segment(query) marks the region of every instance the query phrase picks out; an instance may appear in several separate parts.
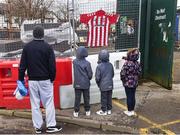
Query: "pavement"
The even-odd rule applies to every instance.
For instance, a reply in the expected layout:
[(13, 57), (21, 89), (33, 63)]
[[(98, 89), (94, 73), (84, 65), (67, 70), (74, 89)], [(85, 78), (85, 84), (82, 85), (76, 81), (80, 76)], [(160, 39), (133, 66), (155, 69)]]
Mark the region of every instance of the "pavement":
[[(72, 108), (63, 110), (56, 110), (56, 118), (59, 123), (66, 123), (78, 125), (84, 127), (99, 129), (106, 131), (112, 131), (118, 133), (141, 134), (167, 134), (169, 135), (180, 134), (180, 94), (180, 84), (173, 84), (173, 90), (168, 90), (151, 81), (145, 81), (137, 87), (136, 100), (136, 104), (135, 111), (137, 112), (137, 116), (133, 117), (129, 117), (124, 114), (123, 111), (126, 110), (126, 99), (117, 100), (119, 99), (113, 99), (113, 105), (112, 114), (107, 116), (97, 116), (96, 111), (100, 109), (100, 104), (95, 104), (91, 105), (91, 109), (92, 115), (89, 117), (85, 116), (83, 105), (82, 105), (80, 110), (80, 114), (78, 118), (74, 118), (72, 115), (73, 110)], [(0, 109), (0, 115), (10, 116), (24, 118), (31, 119), (31, 110), (12, 110)]]

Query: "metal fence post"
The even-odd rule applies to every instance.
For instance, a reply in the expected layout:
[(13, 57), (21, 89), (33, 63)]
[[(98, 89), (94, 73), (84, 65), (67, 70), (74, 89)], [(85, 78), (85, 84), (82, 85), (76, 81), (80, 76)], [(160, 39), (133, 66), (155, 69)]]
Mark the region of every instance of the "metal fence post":
[(72, 48), (72, 44), (71, 40), (72, 42), (71, 33), (71, 21), (70, 8), (69, 6), (70, 4), (69, 0), (67, 0), (68, 13), (69, 21), (69, 41), (71, 53), (71, 55), (73, 55), (72, 51), (73, 53)]
[(72, 12), (72, 16), (73, 22), (72, 20), (73, 25), (72, 23), (73, 27), (73, 57), (75, 54), (75, 47), (76, 43), (75, 38), (75, 27), (74, 14), (75, 8), (74, 4), (74, 0), (72, 0), (72, 9), (73, 7)]
[(149, 47), (150, 33), (150, 26), (151, 12), (151, 0), (148, 0), (147, 5), (147, 14), (146, 18), (147, 16), (146, 21), (146, 27), (145, 36), (145, 40), (144, 55), (144, 76), (145, 78), (148, 77), (148, 66), (149, 52)]

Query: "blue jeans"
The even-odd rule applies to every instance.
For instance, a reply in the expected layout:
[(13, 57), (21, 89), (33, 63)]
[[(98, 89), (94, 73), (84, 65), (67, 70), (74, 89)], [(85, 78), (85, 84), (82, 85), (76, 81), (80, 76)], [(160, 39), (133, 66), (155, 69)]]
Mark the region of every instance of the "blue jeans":
[(135, 106), (135, 101), (136, 103), (135, 96), (136, 88), (131, 88), (125, 87), (125, 91), (127, 98), (127, 105), (128, 111), (133, 111)]

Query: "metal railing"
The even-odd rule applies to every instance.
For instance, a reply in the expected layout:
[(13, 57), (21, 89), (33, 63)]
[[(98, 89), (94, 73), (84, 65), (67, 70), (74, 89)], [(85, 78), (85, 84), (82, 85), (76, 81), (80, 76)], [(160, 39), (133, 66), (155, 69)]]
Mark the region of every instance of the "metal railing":
[[(13, 28), (8, 28), (8, 21), (4, 22), (0, 19), (1, 23), (4, 27), (6, 23), (7, 24), (6, 28), (0, 28), (0, 58), (20, 58), (21, 54), (23, 48), (25, 44), (33, 39), (32, 32), (34, 26), (38, 24), (43, 26), (45, 30), (45, 39), (54, 49), (56, 57), (62, 57), (75, 55), (75, 50), (80, 46), (87, 46), (89, 54), (94, 54), (98, 52), (103, 49), (107, 49), (110, 51), (121, 51), (129, 49), (127, 48), (138, 47), (139, 38), (138, 40), (139, 35), (140, 25), (139, 15), (141, 11), (140, 8), (140, 0), (135, 1), (133, 0), (92, 0), (56, 0), (54, 4), (49, 8), (47, 13), (43, 12), (42, 16), (37, 17), (33, 19), (29, 17), (29, 19), (25, 18), (22, 22), (21, 27)], [(120, 16), (118, 22), (110, 27), (108, 42), (108, 46), (98, 47), (88, 47), (87, 43), (88, 37), (88, 26), (80, 22), (80, 15), (82, 14), (93, 13), (99, 10), (103, 10), (109, 14), (119, 14)], [(2, 14), (1, 16), (8, 19), (8, 14)], [(10, 18), (16, 18), (16, 21), (10, 21), (16, 23), (18, 18), (15, 16)], [(11, 24), (11, 26), (18, 26), (17, 22), (17, 24)], [(11, 8), (16, 5), (11, 4)], [(64, 15), (64, 19), (60, 17)]]

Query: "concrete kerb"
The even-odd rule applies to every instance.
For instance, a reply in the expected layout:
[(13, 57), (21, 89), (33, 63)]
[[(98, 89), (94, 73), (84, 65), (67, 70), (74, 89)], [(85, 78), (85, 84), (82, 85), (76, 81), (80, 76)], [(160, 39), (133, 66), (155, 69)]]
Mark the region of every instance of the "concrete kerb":
[(101, 125), (102, 124), (96, 121), (87, 119), (75, 118), (71, 117), (57, 116), (56, 118), (58, 122), (61, 122), (74, 124), (86, 127), (88, 127), (100, 129)]
[(14, 115), (12, 116), (23, 118), (31, 119), (31, 112), (26, 112), (18, 111), (14, 111)]
[(12, 110), (8, 110), (0, 109), (0, 115), (9, 116), (13, 116), (14, 115), (14, 111)]
[[(107, 123), (104, 123), (97, 121), (86, 119), (77, 118), (61, 116), (56, 116), (56, 118), (57, 122), (61, 122), (66, 123), (79, 125), (80, 126), (94, 128), (99, 129), (107, 131), (111, 131), (124, 133), (137, 134), (139, 133), (138, 129), (136, 129), (132, 127), (125, 126), (121, 126), (111, 125)], [(31, 119), (31, 112), (26, 112), (14, 110), (8, 110), (0, 109), (0, 115), (9, 116), (19, 117), (22, 118)]]

